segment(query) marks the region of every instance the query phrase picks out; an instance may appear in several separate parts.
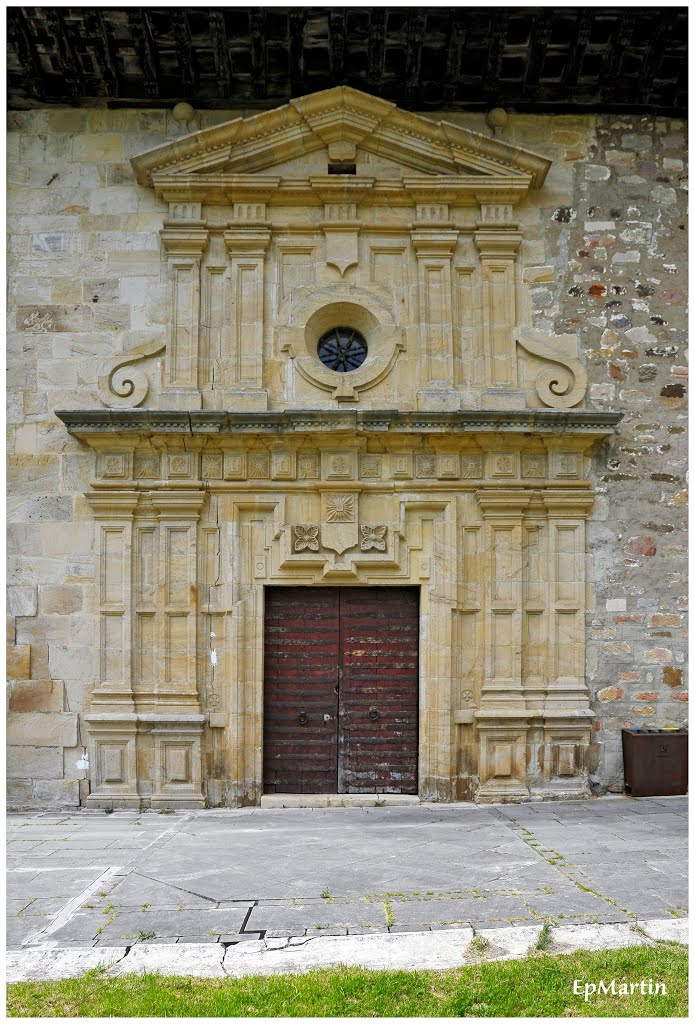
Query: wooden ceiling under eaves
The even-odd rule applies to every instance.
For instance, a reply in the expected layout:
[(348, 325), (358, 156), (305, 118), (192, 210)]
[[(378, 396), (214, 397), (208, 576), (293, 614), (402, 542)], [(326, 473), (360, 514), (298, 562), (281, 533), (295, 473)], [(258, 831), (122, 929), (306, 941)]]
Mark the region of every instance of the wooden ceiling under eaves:
[(486, 110), (496, 105), (520, 112), (642, 112), (681, 117), (687, 113), (687, 7), (427, 7), (280, 8), (244, 7), (93, 8), (68, 6), (56, 8), (8, 7), (8, 104), (11, 110), (50, 105), (168, 107), (183, 99), (200, 108), (267, 110), (295, 97), (343, 83), (413, 110)]

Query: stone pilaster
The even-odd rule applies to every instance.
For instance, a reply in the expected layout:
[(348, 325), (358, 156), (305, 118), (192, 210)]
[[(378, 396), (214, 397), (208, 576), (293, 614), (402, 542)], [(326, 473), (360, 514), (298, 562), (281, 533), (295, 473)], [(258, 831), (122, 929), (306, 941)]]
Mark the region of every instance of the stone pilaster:
[(100, 673), (92, 698), (92, 707), (104, 710), (127, 712), (134, 710), (133, 697), (131, 651), (132, 591), (130, 571), (133, 533), (133, 515), (139, 496), (137, 490), (109, 490), (89, 492), (86, 497), (94, 513), (98, 528), (98, 549), (97, 600), (99, 618)]
[(523, 492), (493, 489), (476, 494), (484, 522), (484, 546), (489, 560), (485, 572), (487, 581), (484, 636), (485, 678), (482, 687), (480, 705), (475, 717), (480, 740), (480, 758), (479, 767), (481, 787), (477, 795), (478, 802), (527, 800), (526, 767), (527, 710), (522, 686), (522, 545), (523, 515), (530, 498)]
[(485, 384), (488, 389), (505, 389), (516, 388), (518, 379), (514, 331), (517, 324), (515, 289), (515, 260), (522, 241), (522, 236), (512, 218), (513, 205), (504, 201), (492, 202), (487, 197), (480, 202), (481, 218), (474, 236), (474, 242), (480, 254), (483, 292), (483, 338), (485, 357)]
[(257, 209), (259, 217), (265, 212), (265, 204), (256, 204), (252, 211), (235, 209), (237, 217), (223, 234), (231, 269), (231, 323), (222, 340), (222, 400), (236, 408), (262, 411), (267, 408), (267, 394), (263, 382), (264, 301), (265, 258), (271, 239), (271, 232), (266, 222), (239, 218), (243, 212), (250, 218)]
[(448, 220), (448, 208), (447, 204), (419, 203), (417, 207), (417, 217), (411, 233), (411, 242), (417, 258), (421, 363), (419, 376), (418, 407), (425, 409), (460, 409), (460, 395), (455, 391), (452, 274), (451, 264), (459, 234)]
[(198, 378), (200, 309), (200, 284), (201, 260), (208, 243), (208, 232), (203, 221), (197, 220), (186, 221), (168, 220), (160, 234), (162, 245), (167, 257), (168, 266), (170, 319), (164, 385), (159, 397), (159, 408), (164, 409), (200, 409), (202, 404)]
[(153, 492), (151, 498), (160, 525), (158, 590), (160, 616), (158, 645), (163, 654), (158, 667), (157, 703), (159, 711), (180, 712), (200, 711), (196, 674), (197, 656), (197, 525), (205, 495), (202, 490), (172, 490)]
[[(593, 495), (585, 492), (554, 490), (545, 492), (543, 498), (547, 513), (548, 535), (548, 605), (549, 633), (547, 649), (547, 687), (543, 717), (543, 751), (542, 780), (537, 790), (544, 795), (588, 796), (586, 773), (588, 747), (593, 716), (585, 680), (585, 522), (593, 503)], [(570, 456), (580, 460), (579, 454)]]

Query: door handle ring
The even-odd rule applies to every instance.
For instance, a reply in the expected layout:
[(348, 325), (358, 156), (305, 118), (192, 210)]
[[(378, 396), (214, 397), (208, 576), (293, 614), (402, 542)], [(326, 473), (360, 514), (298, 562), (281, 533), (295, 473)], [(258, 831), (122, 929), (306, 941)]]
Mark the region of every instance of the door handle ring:
[(300, 724), (306, 724), (308, 721), (308, 717), (304, 709), (300, 709), (297, 715), (297, 722)]
[(380, 713), (376, 707), (371, 706), (368, 713), (371, 720), (376, 720), (380, 717)]

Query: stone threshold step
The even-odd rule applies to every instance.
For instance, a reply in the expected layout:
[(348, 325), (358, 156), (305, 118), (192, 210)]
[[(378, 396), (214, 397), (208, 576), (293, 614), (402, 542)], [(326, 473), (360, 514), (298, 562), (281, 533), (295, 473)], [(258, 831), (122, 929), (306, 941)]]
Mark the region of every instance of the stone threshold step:
[(383, 794), (266, 794), (261, 797), (261, 809), (296, 808), (364, 807), (420, 805), (420, 799), (417, 795)]

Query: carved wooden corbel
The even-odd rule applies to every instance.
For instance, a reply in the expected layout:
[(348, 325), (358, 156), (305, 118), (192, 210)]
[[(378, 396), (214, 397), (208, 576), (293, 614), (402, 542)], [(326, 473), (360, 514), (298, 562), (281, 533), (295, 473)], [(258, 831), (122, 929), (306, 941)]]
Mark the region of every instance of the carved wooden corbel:
[(132, 367), (128, 371), (126, 368), (139, 361), (156, 355), (166, 348), (165, 340), (159, 339), (124, 352), (103, 362), (98, 373), (97, 390), (101, 403), (110, 408), (135, 408), (142, 404), (149, 390), (149, 382), (142, 367)]
[(527, 352), (543, 360), (555, 363), (563, 369), (545, 367), (536, 375), (535, 386), (539, 397), (546, 406), (557, 409), (568, 409), (577, 405), (585, 398), (588, 382), (586, 371), (577, 357), (577, 338), (573, 335), (551, 335), (540, 330), (521, 326), (516, 333), (516, 341)]

